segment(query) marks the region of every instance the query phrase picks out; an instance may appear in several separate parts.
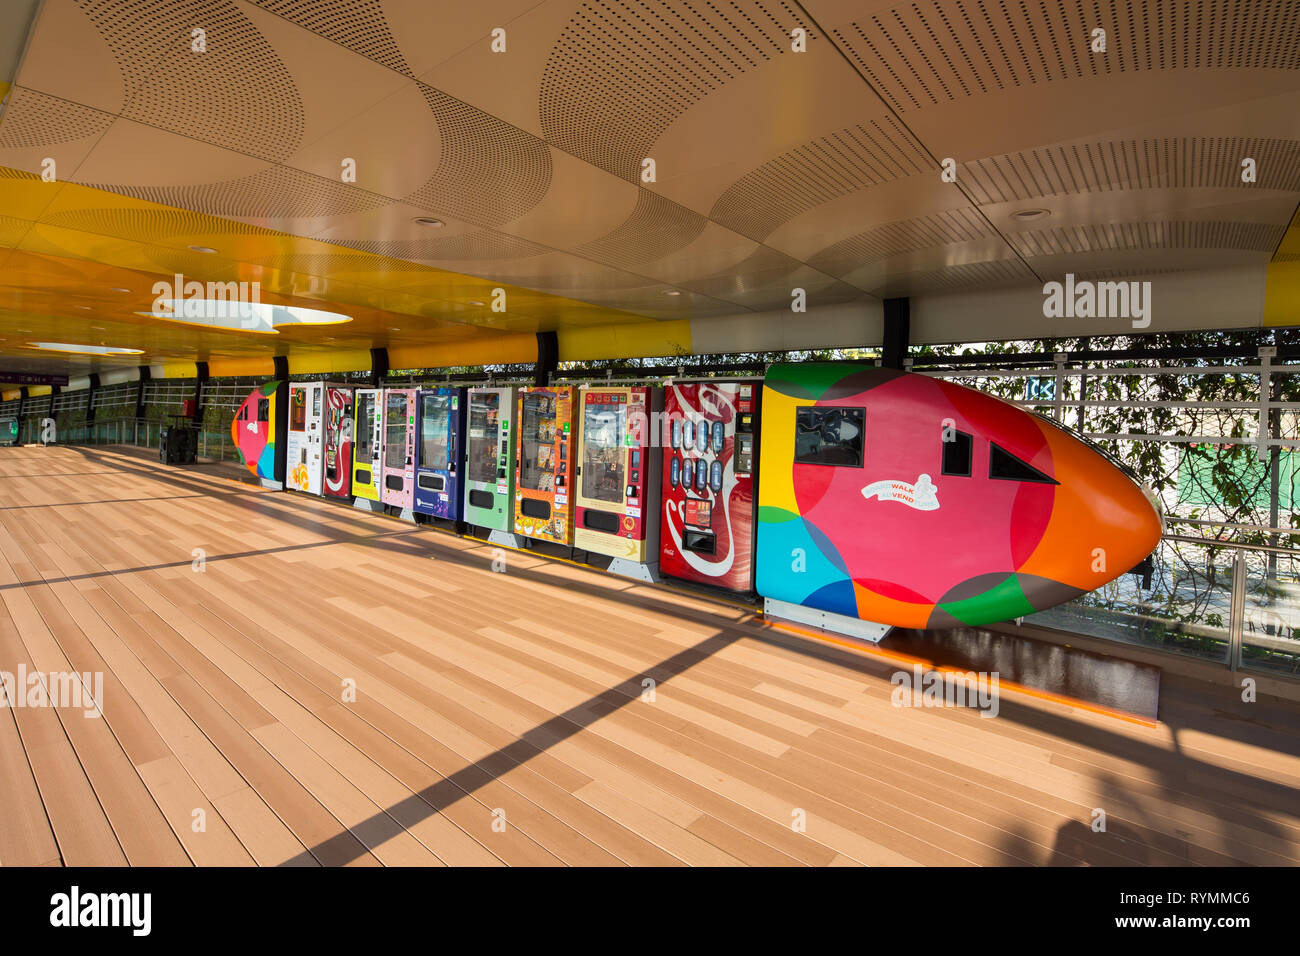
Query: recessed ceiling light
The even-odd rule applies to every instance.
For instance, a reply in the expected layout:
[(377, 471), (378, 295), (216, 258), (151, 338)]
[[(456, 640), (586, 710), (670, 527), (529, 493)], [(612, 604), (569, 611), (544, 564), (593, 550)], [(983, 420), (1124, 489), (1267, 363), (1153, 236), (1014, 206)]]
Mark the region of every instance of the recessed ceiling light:
[(91, 327), (94, 330), (106, 330), (106, 327), (95, 325)]
[(1012, 213), (1012, 218), (1023, 221), (1034, 220), (1050, 215), (1049, 211), (1045, 209), (1025, 209)]
[(470, 300), (469, 304), (477, 306), (481, 306), (485, 304), (479, 300)]
[(110, 290), (111, 291), (122, 293), (129, 293), (132, 291), (130, 289), (121, 287), (111, 287)]
[(143, 354), (143, 350), (138, 349), (111, 347), (96, 345), (42, 342), (27, 343), (32, 348), (62, 352), (85, 354), (108, 355)]
[(196, 245), (189, 245), (188, 249), (195, 252), (207, 254), (214, 254), (218, 251), (211, 247)]
[(681, 292), (678, 290), (663, 290), (663, 294), (670, 296), (680, 296)]
[(431, 217), (418, 217), (413, 220), (418, 225), (430, 227), (442, 227), (445, 223), (438, 219)]
[(400, 328), (396, 327), (390, 327), (389, 330), (392, 331), (400, 331)]
[(352, 321), (351, 317), (342, 314), (296, 306), (284, 306), (258, 302), (240, 302), (236, 300), (216, 299), (161, 299), (156, 302), (157, 311), (137, 311), (137, 315), (203, 326), (218, 330), (276, 334), (279, 327), (286, 326), (309, 326), (338, 324)]

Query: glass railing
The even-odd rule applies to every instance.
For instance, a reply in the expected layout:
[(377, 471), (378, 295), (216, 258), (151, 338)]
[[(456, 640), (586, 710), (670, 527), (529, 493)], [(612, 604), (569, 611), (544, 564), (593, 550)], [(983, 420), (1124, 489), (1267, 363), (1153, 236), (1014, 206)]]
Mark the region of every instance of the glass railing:
[(1168, 534), (1153, 554), (1151, 575), (1124, 574), (1101, 588), (1055, 608), (1026, 617), (1025, 621), (1041, 626), (1181, 654), (1230, 666), (1300, 677), (1300, 643), (1295, 628), (1300, 619), (1300, 550)]

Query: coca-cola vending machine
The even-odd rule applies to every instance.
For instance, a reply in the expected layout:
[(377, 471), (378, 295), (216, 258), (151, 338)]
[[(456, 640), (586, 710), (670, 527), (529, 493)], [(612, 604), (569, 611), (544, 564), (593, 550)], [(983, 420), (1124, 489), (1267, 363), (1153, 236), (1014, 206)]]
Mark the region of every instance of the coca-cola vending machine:
[(660, 550), (659, 568), (661, 573), (738, 592), (753, 591), (758, 409), (761, 381), (677, 383), (665, 387)]

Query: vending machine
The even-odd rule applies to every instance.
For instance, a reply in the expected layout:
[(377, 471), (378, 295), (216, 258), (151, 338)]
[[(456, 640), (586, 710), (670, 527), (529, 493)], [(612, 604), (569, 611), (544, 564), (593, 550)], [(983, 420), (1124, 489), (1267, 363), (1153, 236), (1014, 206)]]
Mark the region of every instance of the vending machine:
[(580, 389), (579, 452), (575, 482), (575, 547), (616, 558), (610, 570), (649, 580), (655, 579), (658, 554), (661, 450), (659, 442), (651, 440), (651, 422), (662, 407), (662, 389), (643, 386), (612, 387), (591, 385)]
[(464, 520), (470, 524), (505, 533), (512, 527), (514, 463), (514, 430), (512, 424), (515, 396), (514, 387), (479, 387), (469, 389), (467, 397), (469, 408), (466, 447)]
[(382, 389), (358, 389), (355, 396), (354, 413), (354, 439), (351, 478), (352, 492), (355, 499), (354, 504), (369, 502), (379, 503), (380, 497), (380, 460), (382, 444)]
[(323, 495), (344, 498), (351, 498), (351, 475), (353, 435), (353, 390), (348, 387), (325, 384), (325, 393)]
[(413, 506), (415, 481), (415, 389), (386, 389), (383, 394), (383, 439), (381, 503), (410, 510)]
[(290, 383), (288, 387), (289, 405), (285, 488), (318, 496), (322, 491), (324, 427), (324, 384), (320, 382), (307, 383)]
[(674, 384), (665, 388), (661, 524), (659, 570), (667, 575), (741, 592), (752, 592), (754, 577), (755, 482), (758, 405), (760, 381)]
[(413, 510), (418, 513), (454, 521), (463, 520), (462, 458), (465, 442), (465, 388), (441, 386), (436, 388), (418, 390), (416, 403), (418, 446)]
[(518, 451), (516, 465), (516, 489), (514, 499), (514, 532), (529, 538), (542, 539), (567, 545), (572, 543), (572, 522), (573, 504), (570, 496), (574, 471), (572, 424), (574, 389), (570, 387), (530, 387), (520, 389), (516, 412)]

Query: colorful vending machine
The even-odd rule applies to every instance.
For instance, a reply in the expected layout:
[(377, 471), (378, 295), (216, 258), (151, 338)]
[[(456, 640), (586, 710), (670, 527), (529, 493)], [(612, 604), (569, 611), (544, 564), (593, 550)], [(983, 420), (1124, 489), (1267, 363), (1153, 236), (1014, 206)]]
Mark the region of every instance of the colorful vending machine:
[(416, 398), (418, 446), (413, 510), (418, 513), (454, 521), (463, 520), (463, 468), (461, 457), (465, 444), (465, 388), (441, 386), (436, 388), (419, 390)]
[(279, 488), (279, 483), (275, 481), (275, 457), (276, 447), (275, 424), (275, 410), (277, 392), (281, 382), (269, 381), (253, 390), (238, 408), (232, 420), (231, 429), (232, 440), (242, 463), (266, 486)]
[(515, 395), (514, 387), (480, 387), (469, 389), (467, 397), (469, 408), (466, 447), (464, 520), (470, 524), (507, 534), (512, 526), (513, 505), (514, 451), (514, 430), (511, 426)]
[(354, 415), (354, 438), (351, 477), (351, 482), (354, 504), (360, 507), (367, 507), (366, 503), (372, 502), (377, 505), (380, 500), (380, 481), (382, 438), (382, 389), (358, 389), (355, 394)]
[(615, 558), (609, 570), (646, 580), (657, 579), (659, 524), (661, 445), (651, 440), (652, 420), (662, 408), (662, 389), (643, 386), (612, 387), (591, 385), (580, 389), (579, 452), (575, 482), (575, 547)]
[(414, 500), (415, 474), (415, 389), (386, 389), (383, 394), (383, 439), (381, 503), (411, 510)]
[(317, 495), (322, 491), (324, 427), (324, 384), (320, 382), (307, 383), (290, 383), (288, 387), (289, 404), (286, 471), (286, 489)]
[(665, 390), (660, 561), (660, 571), (671, 576), (742, 592), (753, 591), (753, 554), (755, 511), (756, 444), (760, 382), (714, 382), (669, 385)]
[(517, 407), (518, 446), (514, 511), (514, 532), (529, 538), (542, 539), (567, 545), (572, 542), (572, 522), (573, 504), (570, 496), (574, 471), (572, 429), (573, 387), (530, 387), (520, 389)]
[(325, 390), (324, 445), (323, 494), (328, 496), (350, 499), (353, 434), (353, 390), (349, 387), (326, 384)]

